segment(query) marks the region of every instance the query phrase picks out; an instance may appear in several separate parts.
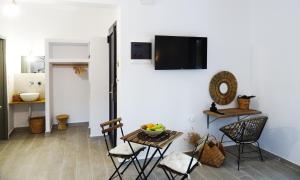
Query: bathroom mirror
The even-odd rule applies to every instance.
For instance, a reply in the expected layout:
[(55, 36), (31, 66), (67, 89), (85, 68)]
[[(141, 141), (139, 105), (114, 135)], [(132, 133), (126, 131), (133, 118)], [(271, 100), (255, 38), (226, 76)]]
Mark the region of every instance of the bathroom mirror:
[(45, 56), (21, 56), (21, 73), (45, 73)]

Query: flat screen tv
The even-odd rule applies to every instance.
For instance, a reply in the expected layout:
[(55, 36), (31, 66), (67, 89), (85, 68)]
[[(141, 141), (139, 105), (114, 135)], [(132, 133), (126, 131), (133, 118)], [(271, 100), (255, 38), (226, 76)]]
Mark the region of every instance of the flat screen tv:
[(157, 35), (155, 38), (155, 70), (182, 69), (207, 69), (207, 37), (193, 37), (171, 36), (164, 36)]

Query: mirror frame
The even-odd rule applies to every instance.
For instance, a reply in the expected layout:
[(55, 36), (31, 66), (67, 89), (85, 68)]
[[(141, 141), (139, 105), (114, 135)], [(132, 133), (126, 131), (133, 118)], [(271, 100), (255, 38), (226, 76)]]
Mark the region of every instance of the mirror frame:
[[(213, 77), (210, 82), (209, 89), (210, 95), (214, 102), (220, 105), (226, 105), (230, 103), (235, 99), (237, 91), (237, 81), (234, 75), (231, 73), (227, 71), (222, 71), (213, 76)], [(226, 85), (227, 83), (228, 89), (226, 93), (222, 93), (220, 89), (221, 85), (225, 83)]]

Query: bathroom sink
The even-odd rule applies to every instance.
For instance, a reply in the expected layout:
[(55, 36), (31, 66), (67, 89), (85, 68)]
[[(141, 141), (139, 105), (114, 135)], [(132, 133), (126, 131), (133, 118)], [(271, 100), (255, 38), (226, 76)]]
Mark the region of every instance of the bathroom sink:
[(22, 100), (27, 102), (34, 101), (38, 100), (40, 93), (21, 93), (20, 96)]

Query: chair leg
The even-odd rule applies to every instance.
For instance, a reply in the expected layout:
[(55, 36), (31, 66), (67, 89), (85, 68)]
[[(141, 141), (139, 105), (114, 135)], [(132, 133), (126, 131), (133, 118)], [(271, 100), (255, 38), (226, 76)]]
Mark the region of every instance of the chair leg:
[(134, 165), (134, 166), (138, 173), (140, 173), (140, 172), (141, 168), (140, 170), (134, 161), (134, 159), (132, 160)]
[(223, 143), (223, 139), (225, 135), (226, 134), (223, 134), (221, 140), (221, 145)]
[(240, 148), (241, 144), (239, 142), (238, 147), (238, 169), (239, 171), (240, 163), (240, 157), (241, 151), (240, 153), (241, 149), (241, 146)]
[(132, 163), (134, 161), (131, 160), (123, 170), (120, 174), (122, 174), (123, 176), (124, 173)]
[(173, 180), (175, 179), (171, 171), (169, 171), (169, 173), (172, 179)]
[(244, 151), (244, 146), (245, 144), (243, 142), (242, 147), (242, 154)]
[(260, 156), (261, 161), (263, 161), (263, 158), (260, 146), (258, 142), (255, 143), (257, 143)]
[(129, 163), (127, 165), (122, 171), (123, 172), (119, 173), (123, 175), (124, 173), (128, 168), (132, 163), (135, 167), (138, 173), (140, 173), (140, 171), (137, 166), (135, 162), (134, 161), (133, 157), (131, 157), (131, 159)]
[(172, 180), (169, 176), (167, 172), (164, 168), (162, 168), (164, 172), (169, 180)]
[(124, 164), (126, 160), (125, 160), (117, 167), (112, 157), (110, 156), (111, 159), (116, 170), (115, 171), (110, 177), (109, 180), (111, 180), (114, 176), (116, 173), (117, 173), (120, 179), (121, 180), (122, 180), (121, 174), (119, 172), (120, 167)]
[(186, 178), (189, 176), (185, 174), (181, 179), (182, 180), (186, 179)]
[[(146, 179), (147, 179), (144, 171), (143, 170), (143, 169), (140, 163), (139, 162), (138, 158), (136, 158), (138, 157), (134, 155), (133, 160), (134, 161), (136, 159), (137, 166), (135, 163), (136, 162), (134, 162), (136, 169), (140, 175), (140, 173), (142, 173), (142, 174), (145, 178)], [(140, 168), (141, 172), (137, 169), (139, 168), (138, 167)]]
[[(146, 180), (147, 178), (143, 170), (142, 166), (141, 166), (137, 157), (137, 154), (133, 154), (133, 162), (135, 159), (138, 166), (141, 170), (142, 175), (145, 177)], [(133, 153), (134, 151), (130, 142), (128, 140), (128, 144), (130, 148), (132, 151)], [(140, 172), (138, 170), (139, 176), (138, 174), (137, 180), (140, 176)]]

